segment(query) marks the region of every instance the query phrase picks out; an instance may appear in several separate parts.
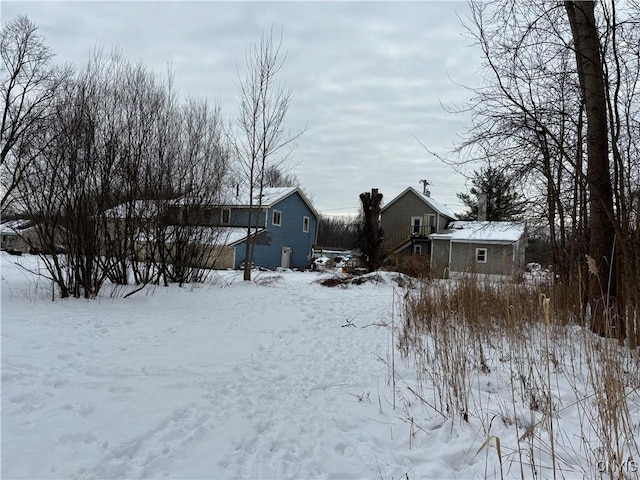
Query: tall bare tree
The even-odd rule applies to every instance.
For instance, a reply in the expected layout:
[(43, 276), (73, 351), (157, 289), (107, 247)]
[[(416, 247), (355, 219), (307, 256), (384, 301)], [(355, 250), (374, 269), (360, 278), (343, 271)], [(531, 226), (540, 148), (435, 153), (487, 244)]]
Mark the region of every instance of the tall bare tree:
[(262, 209), (263, 195), (268, 173), (273, 167), (278, 168), (287, 160), (295, 146), (295, 142), (304, 131), (291, 134), (285, 130), (285, 118), (292, 96), (291, 89), (280, 82), (278, 78), (286, 57), (281, 51), (282, 41), (282, 32), (279, 39), (274, 39), (273, 30), (268, 33), (263, 33), (260, 43), (251, 44), (246, 56), (246, 75), (239, 80), (240, 98), (240, 113), (237, 120), (238, 134), (233, 140), (240, 170), (240, 174), (247, 196), (248, 208), (247, 235), (244, 268), (244, 279), (250, 281), (259, 219), (256, 213)]
[(2, 64), (0, 68), (0, 94), (3, 103), (0, 124), (0, 170), (2, 179), (0, 209), (4, 210), (10, 202), (11, 195), (20, 181), (29, 163), (34, 158), (34, 151), (22, 142), (37, 129), (44, 127), (43, 123), (50, 117), (50, 108), (59, 87), (69, 78), (71, 71), (68, 67), (62, 68), (53, 64), (54, 52), (44, 44), (44, 39), (38, 34), (36, 25), (26, 16), (22, 15), (4, 25), (0, 31), (0, 56)]
[[(210, 253), (221, 238), (219, 229), (212, 228), (205, 206), (219, 203), (221, 187), (228, 170), (228, 150), (225, 145), (220, 110), (196, 99), (179, 106), (171, 88), (171, 82), (158, 81), (144, 66), (131, 64), (117, 52), (107, 55), (97, 51), (82, 71), (57, 92), (52, 108), (52, 121), (48, 129), (40, 129), (30, 136), (30, 143), (38, 154), (30, 164), (16, 190), (27, 214), (37, 222), (49, 275), (59, 287), (60, 295), (94, 297), (108, 280), (115, 284), (127, 284), (132, 270), (136, 284), (201, 281), (204, 277), (204, 267), (211, 265)], [(180, 214), (181, 219), (171, 222), (167, 215), (170, 205)], [(63, 257), (47, 255), (57, 250), (61, 245), (66, 253)]]
[[(640, 105), (639, 99), (640, 59), (637, 54), (640, 33), (640, 6), (635, 2), (619, 4), (614, 1), (545, 3), (526, 0), (495, 0), (471, 3), (472, 18), (468, 29), (481, 49), (486, 69), (485, 84), (473, 90), (473, 104), (465, 106), (473, 113), (474, 125), (460, 151), (470, 154), (471, 158), (500, 166), (529, 186), (527, 194), (534, 210), (546, 218), (552, 244), (553, 262), (564, 282), (575, 282), (572, 292), (579, 292), (577, 317), (588, 319), (587, 312), (591, 312), (591, 326), (597, 332), (623, 336), (632, 330), (639, 341), (640, 329), (621, 323), (620, 318), (634, 318), (621, 310), (633, 312), (640, 296), (638, 269), (640, 260), (637, 245), (637, 200), (639, 136), (636, 118)], [(591, 269), (597, 276), (588, 274), (586, 255), (593, 259)]]
[(616, 297), (616, 262), (614, 262), (616, 222), (613, 206), (613, 198), (609, 157), (609, 141), (607, 123), (607, 104), (603, 62), (599, 34), (594, 11), (594, 4), (593, 0), (572, 1), (566, 0), (565, 6), (572, 33), (578, 73), (587, 122), (586, 142), (587, 146), (587, 166), (586, 179), (589, 191), (589, 226), (589, 254), (597, 265), (598, 281), (594, 281), (594, 275), (590, 276), (589, 298), (594, 310), (594, 328), (598, 333), (605, 334), (607, 329), (604, 322), (602, 297), (605, 290), (607, 296)]

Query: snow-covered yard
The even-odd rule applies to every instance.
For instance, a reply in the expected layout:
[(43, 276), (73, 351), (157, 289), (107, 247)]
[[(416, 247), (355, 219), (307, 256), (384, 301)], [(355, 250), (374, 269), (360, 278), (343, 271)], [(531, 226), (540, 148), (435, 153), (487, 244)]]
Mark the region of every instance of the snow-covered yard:
[[(151, 287), (128, 298), (110, 295), (107, 287), (99, 299), (90, 301), (73, 299), (51, 301), (51, 284), (13, 263), (34, 267), (34, 257), (11, 257), (2, 252), (2, 478), (335, 478), (397, 479), (404, 478), (500, 478), (500, 461), (494, 439), (502, 437), (503, 478), (521, 477), (507, 443), (512, 428), (500, 421), (498, 411), (511, 403), (490, 380), (477, 387), (496, 407), (481, 405), (483, 412), (495, 410), (490, 439), (485, 432), (487, 418), (471, 412), (470, 420), (445, 419), (410, 391), (420, 392), (413, 361), (403, 361), (395, 349), (403, 292), (392, 273), (380, 274), (381, 281), (331, 288), (318, 284), (328, 273), (297, 272), (255, 273), (253, 282), (243, 282), (241, 272), (221, 272), (208, 284), (183, 287)], [(569, 457), (559, 478), (586, 478), (587, 467)], [(573, 409), (566, 409), (565, 436), (581, 435), (580, 419)], [(553, 478), (553, 474), (542, 467), (538, 478)]]

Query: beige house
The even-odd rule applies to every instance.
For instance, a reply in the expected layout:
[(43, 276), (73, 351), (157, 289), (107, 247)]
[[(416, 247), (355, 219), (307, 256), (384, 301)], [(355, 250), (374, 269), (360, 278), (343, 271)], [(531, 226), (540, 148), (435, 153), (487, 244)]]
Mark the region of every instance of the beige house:
[(194, 225), (177, 225), (167, 224), (171, 208), (180, 210), (175, 201), (157, 200), (135, 200), (115, 207), (105, 212), (107, 229), (106, 233), (110, 250), (104, 254), (128, 252), (132, 250), (138, 261), (152, 260), (159, 261), (161, 255), (169, 260), (179, 262), (182, 266), (199, 268), (224, 269), (233, 268), (235, 260), (235, 249), (226, 245), (231, 233), (230, 228)]
[(40, 243), (37, 231), (32, 221), (26, 220), (13, 220), (5, 222), (0, 225), (1, 244), (0, 245), (1, 250), (13, 252), (27, 253), (35, 249), (39, 248)]
[(431, 197), (428, 189), (421, 192), (409, 186), (381, 209), (381, 226), (384, 236), (382, 245), (385, 256), (394, 255), (430, 255), (430, 238), (435, 233), (444, 230), (450, 222), (456, 218), (454, 213)]
[(525, 222), (477, 221), (455, 221), (450, 224), (446, 230), (431, 235), (431, 269), (433, 277), (442, 278), (449, 278), (452, 273), (469, 273), (517, 276), (523, 271), (525, 264), (526, 232), (526, 226)]
[(154, 235), (161, 233), (167, 259), (178, 262), (183, 266), (196, 268), (219, 269), (230, 269), (234, 267), (235, 257), (235, 249), (226, 243), (235, 235), (230, 229), (217, 227), (199, 226), (191, 226), (179, 227), (168, 225), (155, 232), (147, 232), (140, 234), (136, 240), (137, 249), (142, 258), (152, 258), (159, 261), (158, 243), (154, 239)]

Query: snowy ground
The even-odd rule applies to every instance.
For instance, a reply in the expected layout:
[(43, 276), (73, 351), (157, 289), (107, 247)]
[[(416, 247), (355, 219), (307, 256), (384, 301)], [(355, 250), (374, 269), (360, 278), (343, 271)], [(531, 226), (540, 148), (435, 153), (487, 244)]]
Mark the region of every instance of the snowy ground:
[[(383, 282), (328, 288), (316, 283), (328, 273), (257, 273), (249, 284), (236, 272), (221, 272), (213, 283), (192, 287), (152, 287), (127, 299), (111, 297), (107, 287), (99, 300), (50, 300), (51, 286), (13, 263), (33, 264), (33, 257), (16, 258), (1, 253), (2, 344), (2, 478), (334, 478), (392, 479), (409, 478), (501, 478), (495, 449), (481, 448), (486, 439), (478, 421), (447, 420), (427, 409), (408, 391), (416, 372), (393, 351), (393, 322), (399, 323), (398, 309), (402, 292), (391, 273), (382, 275)], [(396, 392), (394, 396), (390, 366), (395, 363)], [(584, 478), (578, 467), (564, 478)], [(516, 468), (504, 478), (520, 477)]]

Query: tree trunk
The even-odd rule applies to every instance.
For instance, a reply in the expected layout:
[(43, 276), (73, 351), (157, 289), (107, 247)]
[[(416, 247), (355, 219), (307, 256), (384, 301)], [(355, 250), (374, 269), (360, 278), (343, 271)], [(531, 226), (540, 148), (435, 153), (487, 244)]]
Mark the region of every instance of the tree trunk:
[(604, 75), (598, 32), (595, 20), (594, 1), (565, 1), (565, 7), (571, 28), (573, 38), (579, 78), (587, 120), (587, 172), (586, 176), (589, 192), (589, 255), (595, 262), (595, 270), (591, 264), (588, 285), (588, 301), (591, 306), (593, 318), (592, 323), (593, 330), (602, 335), (613, 335), (622, 336), (624, 332), (611, 332), (606, 308), (611, 306), (609, 300), (616, 295), (614, 248), (615, 237), (612, 188), (608, 157), (609, 147), (608, 142), (606, 101)]
[(380, 226), (379, 217), (383, 195), (379, 193), (377, 189), (372, 189), (371, 193), (367, 192), (361, 194), (360, 197), (363, 211), (363, 215), (360, 236), (360, 248), (365, 258), (367, 268), (368, 272), (372, 272), (378, 269), (382, 263), (382, 251), (381, 247), (382, 241), (382, 232)]

